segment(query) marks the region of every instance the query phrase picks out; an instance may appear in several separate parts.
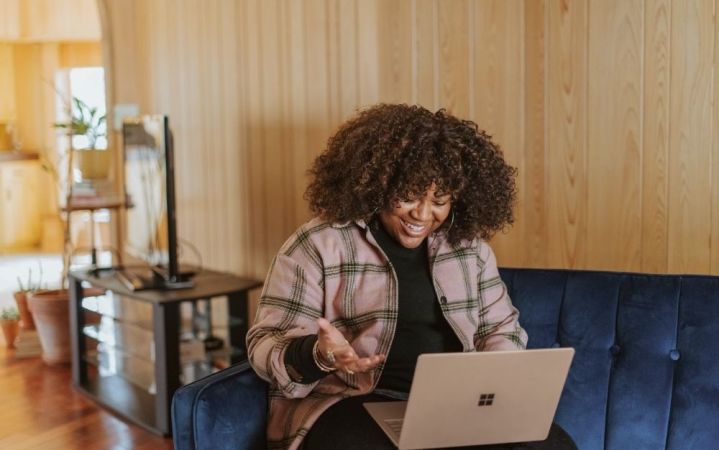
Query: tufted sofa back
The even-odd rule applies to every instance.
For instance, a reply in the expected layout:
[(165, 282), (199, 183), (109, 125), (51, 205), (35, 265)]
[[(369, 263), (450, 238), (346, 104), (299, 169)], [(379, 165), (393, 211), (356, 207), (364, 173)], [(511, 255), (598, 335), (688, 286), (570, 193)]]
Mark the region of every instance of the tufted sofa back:
[(569, 345), (577, 350), (558, 409), (556, 419), (571, 435), (581, 450), (608, 449), (698, 449), (719, 448), (719, 277), (656, 275), (560, 270), (502, 269), (501, 274), (513, 301), (520, 311), (520, 321), (528, 332), (530, 349)]
[[(501, 274), (520, 313), (520, 321), (529, 334), (529, 348), (572, 346), (576, 352), (555, 418), (573, 437), (580, 450), (719, 449), (719, 277), (654, 275), (563, 270), (501, 269)], [(175, 450), (264, 449), (267, 387), (245, 362), (178, 389), (173, 399), (172, 412)]]

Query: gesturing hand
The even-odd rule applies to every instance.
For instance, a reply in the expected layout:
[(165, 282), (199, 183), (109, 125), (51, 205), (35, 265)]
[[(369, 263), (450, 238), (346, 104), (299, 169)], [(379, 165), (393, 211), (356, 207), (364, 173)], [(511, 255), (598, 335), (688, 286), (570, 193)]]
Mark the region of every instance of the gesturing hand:
[(357, 372), (367, 372), (374, 369), (385, 360), (385, 355), (374, 355), (367, 357), (360, 358), (353, 348), (338, 329), (333, 326), (324, 317), (317, 320), (319, 328), (318, 335), (318, 348), (323, 364), (342, 370), (350, 374)]

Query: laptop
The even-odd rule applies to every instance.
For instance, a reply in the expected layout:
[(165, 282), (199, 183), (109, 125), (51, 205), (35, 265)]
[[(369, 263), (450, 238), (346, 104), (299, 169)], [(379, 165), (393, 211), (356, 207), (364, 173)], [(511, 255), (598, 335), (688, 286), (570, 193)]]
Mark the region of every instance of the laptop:
[(400, 450), (535, 441), (546, 440), (550, 429), (574, 353), (573, 347), (515, 351), (422, 354), (418, 359), (408, 401), (368, 402), (362, 404), (378, 424)]

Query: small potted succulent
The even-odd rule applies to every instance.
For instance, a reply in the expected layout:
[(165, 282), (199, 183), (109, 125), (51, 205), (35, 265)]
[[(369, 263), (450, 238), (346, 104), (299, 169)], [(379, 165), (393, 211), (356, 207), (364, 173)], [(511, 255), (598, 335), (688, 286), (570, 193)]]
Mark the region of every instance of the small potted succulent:
[(19, 330), (20, 315), (15, 307), (5, 307), (0, 312), (0, 324), (5, 340), (6, 348), (14, 348), (15, 338), (16, 340)]

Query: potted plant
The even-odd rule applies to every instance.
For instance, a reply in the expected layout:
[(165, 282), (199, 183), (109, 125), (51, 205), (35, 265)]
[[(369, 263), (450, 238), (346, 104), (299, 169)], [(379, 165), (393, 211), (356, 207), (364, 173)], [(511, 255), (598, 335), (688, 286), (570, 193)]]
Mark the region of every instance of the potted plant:
[(18, 334), (20, 315), (15, 307), (8, 307), (1, 310), (0, 315), (0, 324), (5, 340), (6, 348), (14, 348), (15, 340)]
[(77, 167), (82, 174), (83, 179), (93, 180), (107, 178), (109, 166), (109, 153), (104, 149), (97, 148), (98, 139), (106, 136), (106, 115), (100, 114), (97, 108), (91, 107), (77, 97), (72, 97), (72, 104), (69, 122), (59, 122), (54, 124), (55, 128), (65, 130), (74, 137), (71, 147), (75, 149), (77, 153), (76, 157)]
[(17, 278), (18, 286), (18, 290), (13, 293), (14, 298), (20, 315), (20, 327), (24, 330), (34, 330), (35, 326), (31, 311), (28, 306), (27, 299), (28, 294), (40, 290), (42, 282), (43, 274), (42, 266), (39, 264), (39, 275), (37, 281), (34, 281), (32, 269), (28, 268), (28, 276), (25, 282), (19, 277)]

